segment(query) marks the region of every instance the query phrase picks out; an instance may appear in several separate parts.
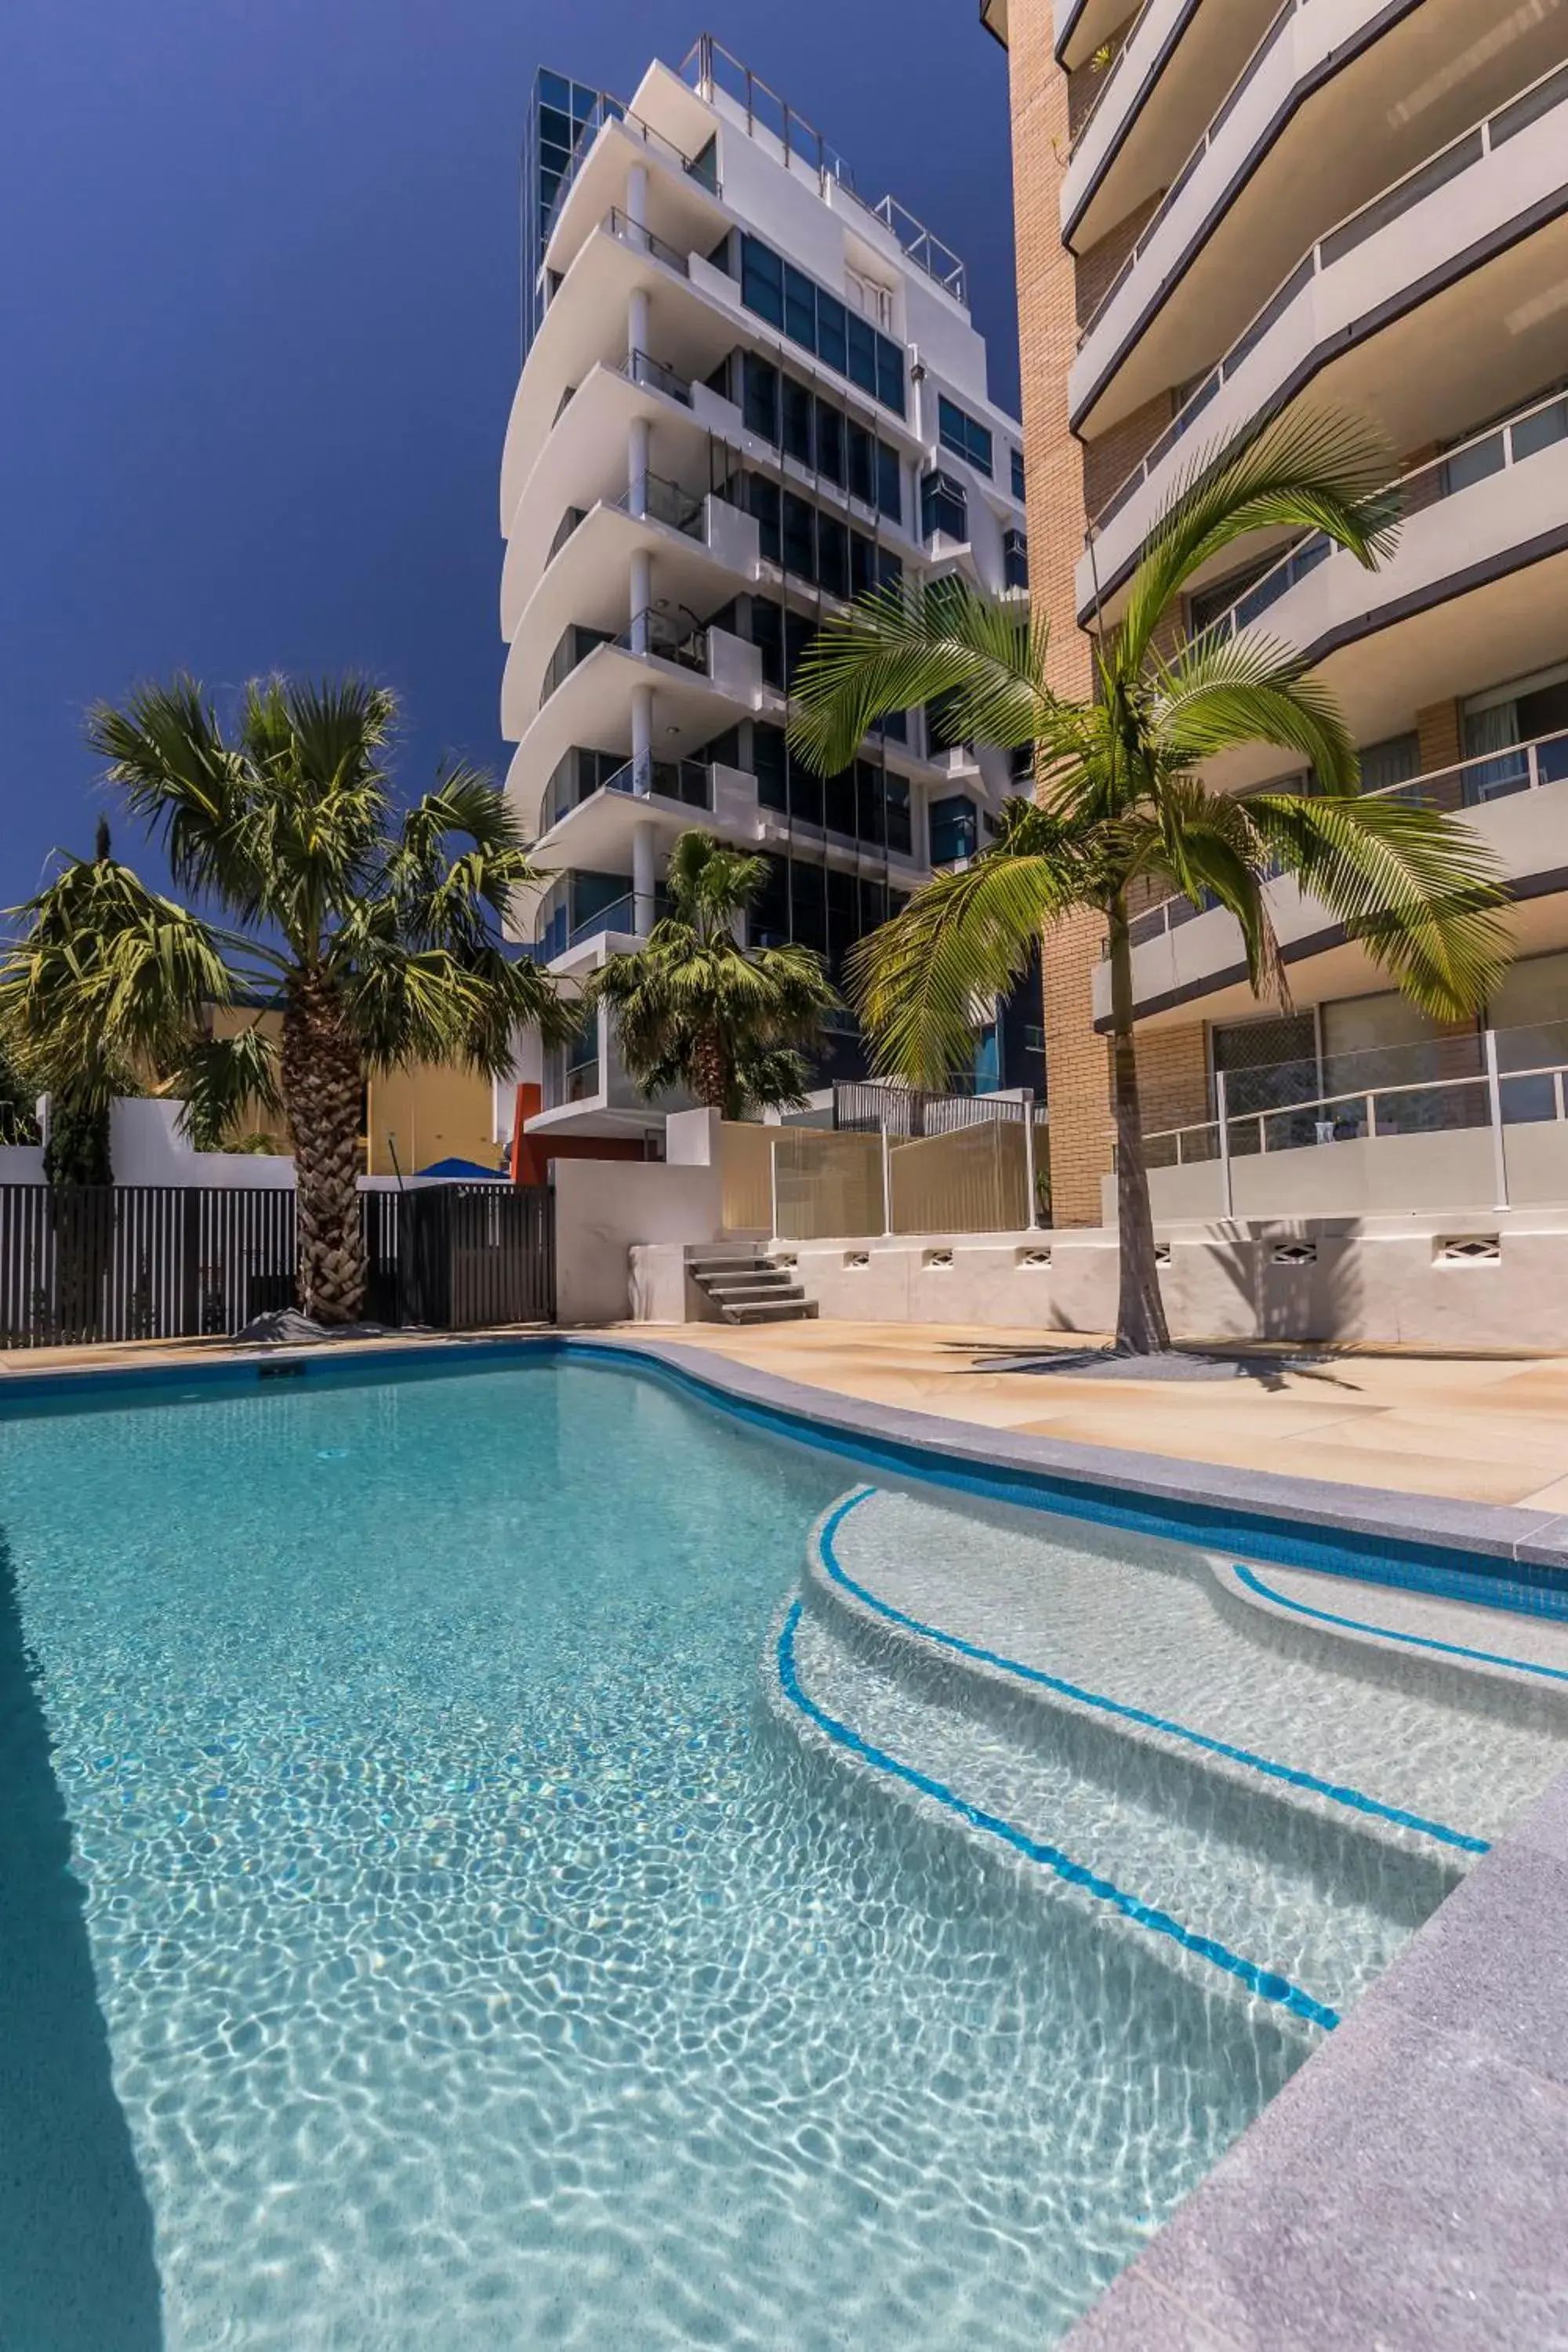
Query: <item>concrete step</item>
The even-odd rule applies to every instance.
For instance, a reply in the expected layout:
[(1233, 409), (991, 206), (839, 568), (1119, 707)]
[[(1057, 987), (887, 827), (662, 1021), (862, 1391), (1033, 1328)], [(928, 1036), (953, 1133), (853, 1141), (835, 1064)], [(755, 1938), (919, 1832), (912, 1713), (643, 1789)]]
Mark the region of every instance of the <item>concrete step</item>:
[(816, 1303), (798, 1294), (793, 1297), (753, 1301), (738, 1304), (725, 1304), (721, 1308), (721, 1318), (729, 1322), (745, 1324), (816, 1318), (818, 1311)]
[(721, 1299), (781, 1291), (790, 1291), (797, 1288), (791, 1275), (785, 1269), (763, 1269), (753, 1274), (732, 1277), (699, 1277), (700, 1285), (710, 1297)]
[(759, 1255), (736, 1255), (731, 1257), (688, 1259), (686, 1270), (700, 1282), (757, 1272), (775, 1271), (770, 1260)]

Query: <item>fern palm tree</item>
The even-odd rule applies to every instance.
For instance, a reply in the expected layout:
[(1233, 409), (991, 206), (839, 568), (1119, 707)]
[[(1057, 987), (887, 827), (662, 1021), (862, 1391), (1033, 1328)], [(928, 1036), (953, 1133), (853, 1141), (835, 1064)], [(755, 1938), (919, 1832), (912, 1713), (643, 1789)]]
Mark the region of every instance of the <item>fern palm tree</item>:
[[(174, 883), (210, 915), (154, 891), (111, 856), (72, 861), (22, 909), (26, 932), (0, 967), (0, 1026), (75, 1079), (74, 1098), (89, 1108), (125, 1065), (155, 1075), (184, 1098), (186, 1132), (209, 1149), (259, 1108), (286, 1116), (297, 1167), (300, 1304), (324, 1323), (352, 1321), (363, 1308), (365, 1266), (356, 1180), (364, 1077), (419, 1061), (456, 1062), (498, 1076), (511, 1066), (517, 1028), (536, 1024), (552, 1041), (570, 1032), (570, 1019), (545, 974), (504, 952), (498, 927), (512, 891), (534, 878), (509, 803), (478, 770), (458, 765), (399, 817), (385, 769), (397, 709), (387, 689), (353, 677), (321, 686), (273, 678), (246, 688), (232, 733), (190, 678), (139, 690), (123, 710), (103, 706), (91, 714), (89, 738), (133, 814), (160, 840)], [(226, 1039), (204, 1034), (207, 1007), (267, 1003), (282, 1009), (280, 1045), (256, 1017)]]
[(805, 1101), (809, 1075), (806, 1054), (820, 1036), (824, 1015), (840, 1003), (817, 956), (800, 945), (742, 949), (736, 929), (763, 886), (765, 861), (723, 847), (708, 833), (693, 828), (679, 835), (670, 854), (666, 882), (670, 911), (655, 924), (644, 947), (614, 955), (591, 977), (587, 1004), (608, 1006), (623, 1061), (643, 1095), (650, 1098), (680, 1087), (731, 1119), (763, 1107), (796, 1108)]
[[(1166, 652), (1165, 624), (1186, 583), (1236, 543), (1257, 532), (1315, 529), (1370, 570), (1392, 550), (1399, 520), (1384, 444), (1355, 421), (1327, 415), (1284, 419), (1225, 462), (1199, 458), (1152, 532), (1116, 632), (1095, 641), (1095, 699), (1081, 705), (1058, 696), (1047, 682), (1045, 637), (1023, 609), (945, 579), (923, 590), (889, 588), (829, 618), (803, 662), (791, 740), (807, 761), (831, 773), (853, 756), (868, 726), (889, 709), (938, 701), (946, 737), (1032, 751), (1036, 797), (1008, 803), (998, 838), (965, 871), (937, 877), (859, 948), (850, 973), (883, 1072), (937, 1086), (968, 1056), (975, 1000), (1005, 992), (1022, 972), (1043, 929), (1068, 913), (1090, 908), (1105, 918), (1109, 946), (1120, 1262), (1118, 1347), (1142, 1354), (1170, 1345), (1156, 1269), (1134, 1051), (1131, 916), (1135, 893), (1153, 888), (1229, 909), (1240, 926), (1253, 990), (1290, 1002), (1265, 885), (1283, 870), (1322, 903), (1416, 1005), (1443, 1020), (1471, 1015), (1492, 987), (1509, 951), (1498, 866), (1464, 822), (1397, 798), (1361, 797), (1357, 751), (1331, 694), (1289, 647), (1258, 628), (1202, 634)], [(1280, 748), (1311, 769), (1309, 783), (1231, 795), (1204, 782), (1203, 762), (1252, 743)]]

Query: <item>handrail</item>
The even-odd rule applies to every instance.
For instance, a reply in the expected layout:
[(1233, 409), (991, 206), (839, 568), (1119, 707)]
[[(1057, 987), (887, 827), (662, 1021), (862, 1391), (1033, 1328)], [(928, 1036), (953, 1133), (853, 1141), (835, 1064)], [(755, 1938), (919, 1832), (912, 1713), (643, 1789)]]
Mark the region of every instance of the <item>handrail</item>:
[(640, 350), (632, 350), (623, 360), (607, 362), (608, 365), (630, 383), (657, 389), (689, 408), (692, 404), (692, 383), (665, 362)]
[(1177, 414), (1089, 524), (1085, 541), (1099, 534), (1141, 488), (1313, 278), (1439, 186), (1446, 185), (1568, 98), (1568, 64), (1550, 69), (1500, 107), (1350, 213), (1320, 236), (1259, 309), (1217, 362), (1190, 393)]
[[(1365, 798), (1396, 798), (1453, 813), (1553, 782), (1568, 781), (1568, 730), (1562, 730), (1467, 759), (1367, 793)], [(1129, 939), (1133, 946), (1145, 944), (1219, 907), (1216, 899), (1201, 908), (1182, 894), (1175, 894), (1131, 918)], [(1457, 789), (1446, 793), (1441, 788), (1447, 778), (1457, 780)], [(1108, 944), (1102, 946), (1102, 961), (1109, 953)]]
[(628, 627), (610, 640), (616, 649), (640, 655), (651, 655), (704, 673), (708, 667), (708, 630), (705, 624), (683, 624), (658, 608), (649, 606), (635, 615)]
[(607, 92), (601, 92), (590, 111), (576, 125), (572, 153), (544, 220), (546, 244), (553, 223), (559, 218), (569, 192), (605, 124), (613, 121), (657, 152), (678, 163), (684, 173), (718, 196), (722, 194), (718, 177), (699, 158), (687, 155), (676, 142), (636, 115)]
[(612, 206), (603, 224), (609, 233), (635, 250), (645, 251), (682, 278), (689, 277), (689, 258), (642, 224), (636, 222), (619, 206)]
[[(1394, 479), (1384, 489), (1405, 493), (1430, 476), (1436, 485), (1434, 495), (1412, 503), (1405, 495), (1405, 512), (1421, 511), (1568, 438), (1568, 394), (1559, 390), (1521, 409)], [(1299, 579), (1334, 551), (1333, 542), (1321, 531), (1309, 531), (1291, 542), (1280, 558), (1197, 635), (1202, 637), (1221, 634), (1226, 640), (1253, 622)], [(1552, 410), (1562, 411), (1562, 431), (1531, 438), (1521, 453), (1514, 439), (1519, 427), (1536, 418), (1549, 418)], [(1465, 479), (1449, 480), (1460, 460), (1489, 451), (1494, 445), (1500, 453), (1497, 464), (1473, 467)]]
[(686, 536), (702, 538), (705, 532), (706, 493), (690, 493), (670, 478), (648, 472), (629, 485), (626, 490), (609, 502), (613, 509), (639, 520), (646, 519), (665, 524)]
[[(1137, 265), (1283, 31), (1287, 23), (1307, 4), (1307, 0), (1285, 0), (1226, 94), (1200, 138), (1171, 182), (1149, 222), (1078, 333), (1076, 346), (1080, 352)], [(1075, 156), (1104, 95), (1103, 89), (1074, 142), (1069, 158)], [(1151, 0), (1147, 0), (1132, 29), (1134, 34)], [(1133, 35), (1130, 33), (1128, 42), (1118, 54), (1117, 64), (1124, 55)]]
[(710, 33), (702, 33), (681, 64), (680, 79), (710, 105), (719, 92), (744, 110), (746, 135), (755, 137), (759, 126), (779, 142), (786, 170), (795, 158), (817, 173), (819, 192), (826, 200), (831, 186), (839, 188), (888, 229), (910, 260), (966, 305), (966, 273), (963, 262), (889, 194), (874, 203), (858, 194), (848, 162), (804, 118)]

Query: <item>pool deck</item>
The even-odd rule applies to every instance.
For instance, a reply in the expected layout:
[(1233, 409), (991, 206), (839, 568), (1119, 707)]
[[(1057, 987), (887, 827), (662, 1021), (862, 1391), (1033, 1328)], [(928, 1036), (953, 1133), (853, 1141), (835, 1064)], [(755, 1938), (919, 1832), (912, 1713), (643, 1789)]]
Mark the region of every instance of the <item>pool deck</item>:
[[(1568, 1772), (1474, 1870), (1067, 2340), (1072, 2352), (1568, 2352), (1568, 2264), (1563, 2253), (1568, 2168)], [(1568, 1356), (1462, 1359), (1344, 1351), (1257, 1378), (1169, 1386), (994, 1366), (1082, 1340), (961, 1328), (812, 1323), (743, 1330), (710, 1324), (579, 1335), (721, 1389), (739, 1409), (808, 1424), (820, 1442), (938, 1450), (952, 1470), (1025, 1475), (1139, 1510), (1172, 1507), (1218, 1515), (1213, 1543), (1247, 1549), (1242, 1528), (1260, 1520), (1351, 1549), (1413, 1544), (1474, 1558), (1531, 1606), (1529, 1578), (1568, 1573)], [(235, 1350), (205, 1346), (53, 1350), (0, 1360), (0, 1388), (25, 1391), (29, 1373), (218, 1365)], [(1475, 1610), (1527, 1654), (1528, 1620)], [(371, 1356), (409, 1346), (402, 1336), (351, 1345)], [(1406, 1625), (1425, 1624), (1419, 1596), (1401, 1600)]]

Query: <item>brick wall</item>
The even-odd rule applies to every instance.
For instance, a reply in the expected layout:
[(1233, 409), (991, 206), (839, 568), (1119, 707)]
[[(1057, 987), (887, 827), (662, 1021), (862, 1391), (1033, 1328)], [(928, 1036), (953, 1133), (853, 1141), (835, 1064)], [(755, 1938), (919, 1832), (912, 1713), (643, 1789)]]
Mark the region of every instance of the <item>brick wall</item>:
[(1099, 513), (1152, 446), (1175, 414), (1175, 394), (1166, 390), (1142, 404), (1083, 448), (1083, 469), (1087, 513), (1091, 516)]
[(1076, 311), (1079, 327), (1083, 326), (1092, 315), (1139, 237), (1163, 200), (1163, 191), (1158, 191), (1093, 246), (1078, 257), (1076, 275)]
[(1068, 121), (1070, 136), (1076, 140), (1092, 110), (1116, 56), (1123, 47), (1136, 17), (1136, 10), (1109, 37), (1096, 55), (1068, 75)]
[(1416, 724), (1421, 773), (1425, 773), (1460, 762), (1464, 756), (1461, 706), (1457, 699), (1449, 698), (1416, 712)]

